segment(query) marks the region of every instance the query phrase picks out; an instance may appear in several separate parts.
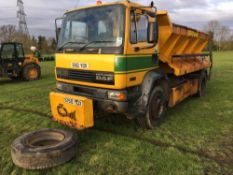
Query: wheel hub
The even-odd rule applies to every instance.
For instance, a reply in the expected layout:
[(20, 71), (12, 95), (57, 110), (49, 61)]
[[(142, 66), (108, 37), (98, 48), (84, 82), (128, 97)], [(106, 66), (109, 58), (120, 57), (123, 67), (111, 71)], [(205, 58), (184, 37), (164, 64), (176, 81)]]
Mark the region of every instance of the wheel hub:
[(37, 70), (34, 68), (33, 68), (29, 70), (29, 76), (32, 80), (33, 79), (37, 78), (38, 74)]

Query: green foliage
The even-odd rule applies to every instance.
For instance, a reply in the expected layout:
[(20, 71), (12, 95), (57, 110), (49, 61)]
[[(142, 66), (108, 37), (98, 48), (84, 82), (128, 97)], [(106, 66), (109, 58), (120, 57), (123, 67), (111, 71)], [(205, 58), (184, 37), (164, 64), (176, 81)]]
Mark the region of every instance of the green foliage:
[[(174, 108), (169, 109), (164, 120), (157, 129), (151, 131), (142, 129), (133, 121), (129, 121), (119, 115), (109, 116), (98, 115), (96, 120), (94, 128), (79, 132), (79, 139), (78, 150), (75, 158), (66, 164), (58, 167), (43, 171), (29, 171), (18, 168), (12, 164), (10, 153), (10, 145), (12, 141), (23, 133), (43, 128), (57, 128), (70, 129), (51, 120), (47, 115), (50, 115), (49, 92), (55, 88), (54, 71), (54, 64), (49, 62), (42, 63), (42, 77), (40, 81), (28, 82), (17, 82), (6, 79), (0, 79), (0, 174), (5, 175), (58, 175), (69, 174), (73, 175), (82, 174), (133, 174), (146, 175), (150, 174), (165, 175), (215, 175), (224, 174), (228, 175), (233, 174), (233, 124), (232, 120), (233, 114), (233, 52), (223, 52), (214, 54), (214, 67), (212, 79), (208, 84), (206, 95), (202, 98), (191, 97)], [(35, 113), (39, 112), (43, 114)]]

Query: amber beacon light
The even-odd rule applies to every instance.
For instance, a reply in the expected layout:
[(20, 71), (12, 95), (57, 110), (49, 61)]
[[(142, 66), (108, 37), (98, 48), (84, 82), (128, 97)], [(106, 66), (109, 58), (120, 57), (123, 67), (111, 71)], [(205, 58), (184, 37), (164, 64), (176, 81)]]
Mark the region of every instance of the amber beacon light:
[(97, 0), (96, 3), (97, 5), (101, 5), (102, 3), (102, 1), (101, 0)]

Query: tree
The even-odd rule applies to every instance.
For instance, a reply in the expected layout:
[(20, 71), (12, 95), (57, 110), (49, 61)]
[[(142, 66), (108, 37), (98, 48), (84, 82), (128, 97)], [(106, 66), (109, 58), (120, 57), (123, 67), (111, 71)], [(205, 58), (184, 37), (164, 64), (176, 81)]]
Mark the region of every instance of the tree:
[(49, 49), (48, 42), (45, 36), (38, 36), (38, 48), (41, 52), (42, 53), (46, 54), (49, 53)]
[(0, 27), (0, 42), (14, 42), (16, 39), (17, 31), (15, 26), (11, 25), (4, 25)]
[(228, 45), (230, 41), (231, 36), (231, 32), (229, 27), (223, 26), (222, 26), (219, 33), (220, 36), (219, 45), (220, 50), (228, 50), (229, 45), (228, 47)]
[(50, 54), (55, 52), (57, 45), (55, 38), (49, 38), (48, 40), (49, 48), (49, 52)]
[[(206, 25), (204, 26), (204, 30), (207, 32), (212, 32), (214, 37), (214, 43), (217, 47), (217, 49), (218, 51), (223, 50), (228, 50), (229, 48), (229, 43), (231, 43), (231, 36), (232, 34), (230, 28), (226, 26), (222, 26), (218, 21), (214, 20), (212, 21), (211, 21)], [(233, 50), (233, 45), (232, 48)]]

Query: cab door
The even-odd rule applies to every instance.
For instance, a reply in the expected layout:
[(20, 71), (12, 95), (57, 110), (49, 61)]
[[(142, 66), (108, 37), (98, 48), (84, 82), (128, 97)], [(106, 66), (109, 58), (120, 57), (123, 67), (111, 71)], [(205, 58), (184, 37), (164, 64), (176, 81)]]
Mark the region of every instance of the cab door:
[(157, 43), (156, 39), (152, 44), (149, 39), (151, 34), (149, 31), (151, 25), (149, 24), (157, 22), (156, 21), (156, 16), (155, 12), (145, 10), (134, 8), (129, 11), (128, 24), (128, 38), (125, 42), (127, 43), (127, 48), (125, 52), (127, 56), (127, 71), (128, 69), (127, 76), (127, 86), (130, 87), (140, 85), (142, 82), (146, 73), (157, 68), (158, 68), (158, 58), (156, 57), (157, 51)]
[(1, 53), (0, 60), (1, 58), (0, 62), (3, 70), (3, 75), (13, 75), (13, 73), (14, 67), (13, 62), (16, 58), (16, 54), (15, 45), (11, 43), (7, 44), (3, 44), (1, 48)]
[(20, 71), (21, 71), (21, 67), (23, 63), (24, 59), (24, 53), (23, 51), (22, 44), (10, 43), (5, 43), (7, 44), (3, 44), (1, 48), (0, 62), (2, 66), (3, 72), (4, 75), (11, 76), (15, 76), (19, 75)]

